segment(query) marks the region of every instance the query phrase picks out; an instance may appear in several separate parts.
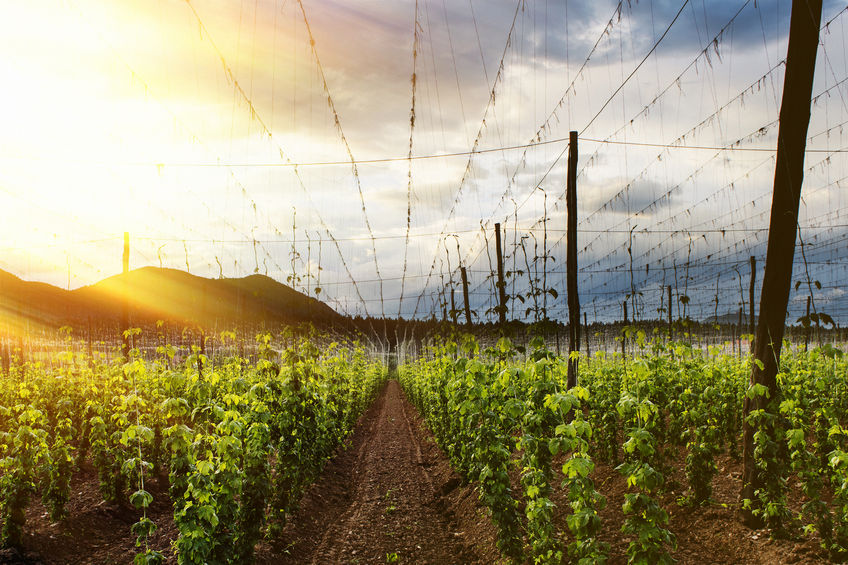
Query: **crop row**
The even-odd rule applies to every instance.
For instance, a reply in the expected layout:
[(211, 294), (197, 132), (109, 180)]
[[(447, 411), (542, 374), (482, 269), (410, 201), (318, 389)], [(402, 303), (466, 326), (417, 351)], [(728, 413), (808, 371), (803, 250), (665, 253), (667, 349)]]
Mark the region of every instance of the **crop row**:
[(235, 356), (214, 364), (197, 350), (179, 369), (170, 368), (173, 349), (160, 346), (156, 361), (142, 361), (135, 353), (128, 363), (105, 365), (69, 355), (61, 369), (47, 370), (38, 364), (15, 365), (0, 383), (0, 542), (18, 546), (22, 541), (27, 507), (33, 497), (40, 495), (53, 521), (65, 517), (73, 472), (87, 463), (95, 467), (103, 500), (132, 503), (143, 516), (131, 529), (139, 549), (135, 563), (160, 563), (164, 556), (147, 545), (156, 526), (146, 513), (154, 498), (145, 485), (154, 476), (167, 486), (179, 535), (173, 544), (179, 563), (252, 563), (254, 548), (264, 532), (272, 536), (282, 528), (305, 488), (312, 482), (377, 393), (386, 376), (383, 365), (368, 360), (362, 351), (332, 347), (322, 352), (306, 339), (279, 354), (271, 349), (270, 335), (259, 336), (259, 359), (254, 364)]
[[(744, 398), (766, 393), (758, 387), (749, 387), (750, 361), (722, 354), (717, 348), (705, 354), (680, 343), (648, 342), (642, 333), (633, 336), (641, 352), (633, 358), (600, 354), (580, 361), (580, 386), (566, 390), (567, 360), (551, 354), (539, 339), (531, 342), (531, 352), (518, 351), (506, 338), (482, 353), (472, 338), (434, 348), (429, 355), (400, 368), (400, 382), (453, 464), (468, 482), (475, 482), (498, 530), (498, 548), (511, 562), (558, 563), (603, 563), (609, 548), (599, 539), (603, 526), (598, 512), (606, 502), (591, 480), (596, 461), (613, 465), (626, 479), (628, 488), (622, 508), (629, 563), (670, 563), (676, 537), (668, 528), (669, 515), (657, 498), (670, 490), (671, 471), (685, 461), (686, 491), (679, 504), (710, 505), (718, 455), (741, 458)], [(757, 501), (741, 500), (739, 505), (753, 505), (774, 536), (816, 535), (835, 561), (848, 558), (848, 364), (839, 350), (828, 346), (810, 352), (784, 353), (779, 378), (781, 397), (768, 400), (767, 409), (752, 412), (748, 419), (754, 430), (754, 463), (768, 479), (756, 493)], [(551, 499), (559, 476), (570, 508), (559, 510)], [(789, 496), (801, 501), (800, 511), (790, 512)], [(552, 470), (561, 464), (561, 476)], [(800, 487), (790, 493), (790, 483)], [(556, 531), (563, 522), (567, 531)]]

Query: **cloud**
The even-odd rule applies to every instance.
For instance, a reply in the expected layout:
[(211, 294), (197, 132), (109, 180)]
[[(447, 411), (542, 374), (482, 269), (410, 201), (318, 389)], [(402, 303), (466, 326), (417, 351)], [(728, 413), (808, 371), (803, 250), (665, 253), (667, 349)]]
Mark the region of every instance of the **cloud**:
[[(606, 215), (610, 214), (627, 217), (632, 216), (639, 212), (644, 216), (649, 218), (671, 206), (677, 202), (677, 197), (673, 195), (666, 196), (668, 189), (657, 180), (649, 179), (639, 179), (635, 181), (625, 178), (619, 177), (595, 182), (586, 183), (580, 187), (580, 192), (583, 196), (581, 200), (581, 207), (585, 211), (583, 215), (602, 212)], [(638, 223), (638, 219), (633, 220)]]
[[(162, 241), (165, 266), (184, 266), (187, 246), (191, 266), (218, 275), (217, 257), (228, 275), (250, 274), (257, 263), (284, 274), (290, 265), (288, 240), (296, 209), (297, 239), (320, 237), (329, 298), (355, 301), (343, 260), (357, 280), (375, 280), (373, 250), (362, 209), (363, 198), (383, 277), (399, 278), (406, 252), (409, 270), (424, 276), (408, 281), (405, 292), (420, 292), (434, 255), (444, 255), (438, 232), (456, 233), (469, 268), (488, 269), (478, 226), (499, 221), (526, 233), (548, 210), (549, 226), (564, 224), (565, 144), (560, 142), (492, 152), (488, 149), (566, 138), (571, 130), (580, 131), (578, 202), (583, 243), (604, 232), (580, 260), (599, 272), (623, 264), (626, 224), (657, 232), (635, 236), (645, 288), (661, 284), (661, 267), (684, 262), (688, 253), (705, 261), (693, 270), (698, 299), (708, 296), (714, 261), (731, 263), (759, 251), (766, 236), (744, 231), (765, 225), (774, 166), (758, 164), (769, 156), (749, 152), (721, 153), (661, 148), (686, 132), (685, 145), (722, 146), (744, 137), (742, 148), (775, 146), (776, 128), (766, 136), (743, 137), (777, 118), (783, 71), (770, 75), (739, 102), (732, 99), (785, 56), (789, 2), (749, 1), (710, 60), (674, 80), (745, 1), (688, 4), (656, 52), (620, 91), (616, 91), (672, 20), (683, 0), (626, 3), (602, 36), (618, 2), (418, 2), (419, 48), (413, 61), (414, 1), (338, 0), (304, 3), (321, 66), (317, 65), (298, 4), (267, 1), (242, 4), (219, 0), (156, 4), (138, 0), (110, 4), (80, 3), (80, 10), (37, 0), (17, 6), (0, 25), (7, 46), (0, 49), (0, 78), (7, 85), (0, 121), (10, 126), (0, 134), (2, 201), (10, 220), (2, 238), (36, 245), (108, 237), (127, 229), (141, 235), (138, 260), (157, 264)], [(844, 165), (839, 156), (808, 155), (807, 162), (823, 160), (805, 175), (803, 221), (822, 225), (836, 222), (844, 201), (833, 182)], [(66, 255), (79, 264), (79, 285), (114, 259), (112, 250), (67, 245), (32, 253), (38, 263), (13, 255), (18, 272), (60, 282), (66, 278)], [(412, 161), (412, 239), (405, 250), (413, 64), (416, 71), (414, 156), (478, 150), (485, 153)], [(823, 39), (832, 71), (818, 73), (816, 91), (832, 86), (844, 66), (843, 27), (837, 23)], [(836, 89), (814, 106), (811, 132), (827, 131), (843, 120)], [(585, 281), (593, 293), (627, 288), (617, 272), (600, 272)], [(807, 238), (821, 262), (838, 255), (836, 241), (824, 233)], [(740, 230), (686, 241), (666, 230), (713, 231), (727, 227)], [(836, 129), (815, 139), (816, 148), (844, 146), (846, 135)], [(348, 162), (351, 153), (357, 159), (396, 158), (400, 160), (358, 165), (358, 183)], [(598, 48), (576, 81), (577, 72), (600, 36)], [(378, 284), (366, 283), (361, 291), (375, 301)], [(845, 6), (827, 0), (825, 19)], [(505, 42), (518, 5), (519, 9), (508, 48)], [(298, 169), (280, 166), (287, 158), (302, 164)], [(265, 241), (254, 258), (252, 238)], [(831, 281), (825, 265), (815, 276)], [(337, 113), (329, 109), (324, 79)], [(394, 282), (383, 293), (400, 290)]]

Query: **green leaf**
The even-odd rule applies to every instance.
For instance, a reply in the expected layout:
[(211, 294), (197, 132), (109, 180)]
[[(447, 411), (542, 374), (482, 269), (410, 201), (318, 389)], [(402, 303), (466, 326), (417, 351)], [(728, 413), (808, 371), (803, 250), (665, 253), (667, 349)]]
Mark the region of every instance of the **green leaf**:
[(214, 507), (210, 505), (202, 505), (198, 507), (197, 512), (199, 517), (209, 523), (213, 528), (218, 525), (219, 521), (217, 514)]
[(149, 507), (153, 500), (153, 496), (148, 492), (140, 489), (132, 494), (130, 497), (130, 502), (138, 509), (145, 508)]
[(791, 429), (786, 432), (787, 440), (790, 448), (796, 448), (799, 446), (803, 446), (805, 442), (805, 435), (803, 429), (795, 428), (796, 429)]
[[(763, 384), (757, 383), (753, 383), (748, 389), (744, 395), (753, 400), (759, 396), (763, 396), (769, 399), (769, 391), (767, 386)], [(753, 361), (759, 361), (757, 358)]]
[(592, 461), (585, 457), (573, 457), (565, 462), (562, 469), (565, 476), (569, 478), (573, 478), (577, 477), (586, 478), (594, 470), (594, 465)]
[(139, 521), (132, 525), (131, 530), (133, 534), (140, 538), (148, 537), (154, 533), (157, 528), (156, 524), (146, 516), (140, 519)]
[(158, 551), (148, 549), (143, 553), (136, 554), (133, 561), (134, 565), (159, 565), (165, 562), (164, 556)]

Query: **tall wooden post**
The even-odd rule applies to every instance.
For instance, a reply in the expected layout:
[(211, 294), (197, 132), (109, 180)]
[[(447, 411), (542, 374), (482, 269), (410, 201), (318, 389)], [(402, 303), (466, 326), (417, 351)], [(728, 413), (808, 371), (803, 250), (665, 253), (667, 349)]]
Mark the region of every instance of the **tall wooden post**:
[(466, 268), (464, 267), (460, 267), (461, 273), (461, 277), (463, 288), (464, 310), (465, 308), (466, 322), (467, 326), (470, 328), (472, 324), (468, 290), (468, 285)]
[(811, 296), (808, 296), (806, 302), (806, 322), (807, 320), (805, 331), (805, 351), (809, 351), (809, 346), (811, 334), (811, 328), (812, 326), (810, 318)]
[(569, 358), (567, 378), (567, 387), (571, 388), (577, 385), (578, 370), (577, 359), (570, 356), (579, 350), (580, 332), (580, 311), (577, 280), (578, 267), (577, 262), (577, 189), (578, 131), (570, 131), (569, 142), (566, 195), (567, 223), (566, 277), (569, 318)]
[(744, 308), (740, 307), (738, 313), (737, 332), (738, 350), (741, 357), (741, 343), (742, 323), (743, 309)]
[(587, 313), (583, 311), (583, 333), (585, 337), (586, 354), (587, 358), (591, 356), (590, 347), (588, 326), (587, 319)]
[[(750, 381), (752, 385), (763, 385), (769, 394), (744, 398), (743, 435), (743, 484), (741, 499), (752, 501), (743, 512), (743, 522), (750, 527), (761, 527), (763, 522), (755, 491), (764, 485), (767, 470), (758, 469), (754, 459), (754, 434), (758, 431), (748, 421), (748, 415), (757, 410), (768, 410), (770, 403), (779, 402), (777, 375), (791, 283), (799, 205), (804, 169), (805, 145), (810, 116), (810, 105), (821, 18), (822, 0), (793, 0), (783, 94), (780, 113), (774, 186), (765, 269), (754, 348), (754, 360)], [(760, 430), (771, 437), (774, 431), (768, 426)]]
[(628, 313), (628, 308), (626, 298), (623, 304), (623, 325), (624, 327), (622, 333), (622, 357), (625, 357), (626, 353), (626, 328), (629, 324)]
[(124, 237), (122, 261), (123, 282), (121, 332), (122, 338), (122, 355), (125, 361), (129, 361), (130, 344), (129, 337), (126, 332), (129, 330), (129, 287), (128, 282), (129, 260), (129, 233), (124, 231)]
[[(756, 274), (756, 260), (755, 256), (750, 256), (750, 263), (751, 273), (749, 289), (749, 305), (750, 309), (749, 320), (749, 333), (754, 336), (755, 330), (755, 309), (754, 305), (755, 301), (754, 298), (755, 294)], [(754, 345), (752, 341), (751, 346), (753, 350)], [(793, 250), (794, 248), (794, 239), (793, 241)]]
[(452, 322), (455, 326), (457, 323), (457, 311), (455, 301), (455, 289), (453, 284), (451, 280), (450, 296), (451, 314)]
[(506, 323), (506, 316), (507, 308), (506, 304), (505, 285), (503, 263), (500, 223), (495, 223), (496, 256), (497, 258), (497, 271), (498, 279), (497, 284), (499, 301), (498, 312), (499, 323), (502, 325)]
[(668, 306), (668, 324), (669, 340), (673, 340), (673, 333), (672, 310), (673, 305), (672, 300), (672, 288), (670, 284), (667, 288), (668, 300), (667, 298)]
[(721, 337), (721, 330), (718, 316), (719, 300), (719, 295), (720, 273), (716, 280), (715, 308), (714, 313), (715, 344), (719, 344)]

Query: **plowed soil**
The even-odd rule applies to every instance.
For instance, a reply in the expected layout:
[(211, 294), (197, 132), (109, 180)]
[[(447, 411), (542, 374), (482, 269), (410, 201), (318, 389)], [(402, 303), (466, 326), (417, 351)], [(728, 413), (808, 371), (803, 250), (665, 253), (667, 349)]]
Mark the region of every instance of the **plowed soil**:
[(300, 509), (291, 519), (280, 541), (273, 547), (261, 547), (259, 563), (322, 564), (399, 562), (403, 563), (485, 564), (497, 562), (497, 552), (494, 545), (494, 530), (477, 505), (476, 496), (469, 488), (460, 486), (460, 478), (450, 468), (445, 458), (419, 424), (414, 408), (410, 405), (396, 381), (390, 381), (355, 433), (350, 448), (329, 464), (323, 476), (303, 498)]
[[(410, 564), (487, 564), (500, 562), (495, 546), (495, 531), (484, 509), (480, 507), (474, 485), (463, 485), (396, 382), (392, 380), (362, 418), (351, 437), (328, 464), (319, 480), (306, 492), (279, 539), (257, 546), (258, 564), (380, 564), (396, 562)], [(729, 564), (772, 565), (794, 563), (809, 565), (828, 562), (815, 541), (770, 540), (766, 532), (749, 530), (740, 524), (735, 509), (740, 487), (740, 464), (723, 457), (713, 483), (715, 503), (703, 508), (682, 507), (676, 502), (685, 492), (672, 490), (660, 500), (671, 516), (669, 527), (677, 536), (679, 547), (672, 554), (679, 564)], [(95, 472), (87, 465), (75, 475), (68, 517), (57, 523), (50, 523), (45, 508), (37, 501), (28, 508), (24, 551), (0, 550), (0, 563), (57, 564), (130, 564), (137, 549), (129, 528), (138, 516), (132, 508), (101, 502)], [(608, 504), (602, 513), (604, 528), (602, 538), (611, 545), (610, 564), (625, 564), (628, 540), (619, 532), (624, 519), (620, 508), (627, 488), (624, 478), (611, 467), (599, 463), (593, 475), (596, 486), (607, 498)], [(167, 495), (167, 482), (164, 478), (146, 485), (155, 497), (149, 516), (160, 526), (150, 545), (166, 554), (169, 563), (176, 562), (169, 542), (177, 536)], [(566, 531), (564, 520), (568, 507), (567, 495), (559, 488), (554, 497), (559, 531)], [(672, 479), (685, 486), (681, 464)], [(521, 469), (514, 469), (516, 488)]]

